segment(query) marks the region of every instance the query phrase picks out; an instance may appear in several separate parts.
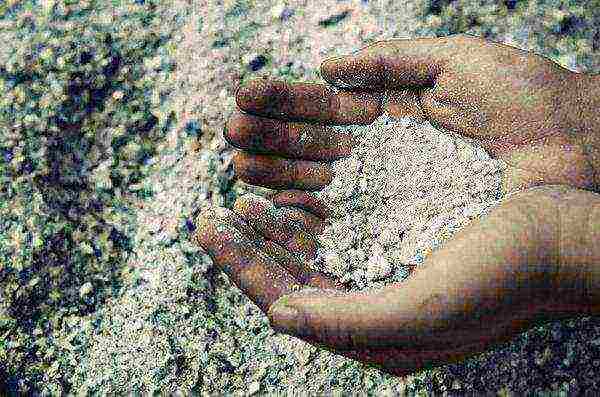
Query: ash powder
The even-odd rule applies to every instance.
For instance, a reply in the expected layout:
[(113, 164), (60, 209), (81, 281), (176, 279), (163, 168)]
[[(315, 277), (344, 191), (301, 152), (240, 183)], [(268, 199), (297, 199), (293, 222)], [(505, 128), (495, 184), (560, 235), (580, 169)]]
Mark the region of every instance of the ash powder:
[(473, 219), (479, 217), (501, 201), (501, 179), (506, 163), (490, 158), (483, 148), (469, 144), (466, 138), (436, 129), (428, 122), (420, 123), (411, 117), (397, 118), (385, 113), (369, 125), (334, 126), (337, 131), (353, 135), (359, 142), (349, 156), (332, 163), (334, 178), (329, 185), (313, 194), (331, 207), (334, 212), (322, 235), (316, 236), (319, 246), (316, 257), (308, 263), (312, 269), (323, 271), (338, 278), (352, 290), (376, 289), (393, 282), (405, 280), (412, 268), (422, 263), (424, 257)]

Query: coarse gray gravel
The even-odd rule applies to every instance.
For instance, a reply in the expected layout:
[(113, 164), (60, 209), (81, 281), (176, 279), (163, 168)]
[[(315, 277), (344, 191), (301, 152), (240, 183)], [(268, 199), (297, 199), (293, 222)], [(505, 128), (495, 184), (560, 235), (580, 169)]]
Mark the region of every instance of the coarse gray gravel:
[[(430, 15), (424, 23), (416, 12), (429, 2), (359, 1), (335, 1), (243, 2), (202, 0), (197, 2), (178, 0), (172, 12), (180, 15), (176, 39), (178, 68), (165, 83), (177, 88), (169, 103), (178, 111), (178, 122), (155, 162), (156, 172), (150, 181), (156, 193), (150, 201), (140, 201), (135, 244), (137, 255), (128, 265), (135, 277), (125, 279), (125, 294), (108, 302), (92, 319), (65, 325), (63, 340), (80, 340), (80, 349), (65, 349), (65, 364), (48, 374), (48, 380), (69, 379), (74, 394), (117, 394), (194, 391), (204, 395), (269, 395), (286, 391), (293, 395), (383, 395), (443, 393), (450, 395), (474, 394), (525, 395), (560, 389), (565, 396), (598, 389), (600, 357), (600, 325), (595, 318), (581, 317), (533, 328), (506, 344), (462, 362), (397, 378), (351, 360), (315, 348), (295, 338), (273, 333), (262, 313), (189, 242), (185, 230), (193, 216), (210, 205), (231, 205), (234, 198), (245, 193), (266, 194), (269, 190), (246, 185), (233, 179), (231, 160), (234, 151), (223, 142), (222, 131), (235, 105), (233, 100), (238, 81), (262, 74), (302, 81), (320, 81), (318, 66), (324, 58), (351, 52), (373, 41), (394, 37), (418, 37), (417, 26), (440, 27), (448, 16)], [(573, 70), (600, 67), (597, 49), (580, 45), (588, 56), (585, 67), (581, 53), (550, 35), (554, 26), (537, 14), (557, 8), (555, 3), (534, 1), (517, 15), (501, 16), (488, 15), (481, 25), (491, 29), (490, 39), (550, 54), (549, 42), (560, 50), (555, 59)], [(422, 139), (408, 143), (405, 152), (414, 169), (426, 180), (435, 171), (419, 162)], [(477, 148), (465, 140), (462, 144), (464, 168), (475, 170), (478, 159)], [(446, 147), (447, 134), (419, 128), (414, 131), (421, 131), (438, 151)], [(424, 208), (443, 200), (445, 190), (423, 190)], [(495, 8), (491, 1), (458, 1), (470, 10)], [(200, 125), (199, 140), (189, 138), (184, 131), (192, 120)], [(269, 62), (257, 73), (249, 72), (251, 64), (263, 53)], [(415, 233), (416, 242), (427, 243), (439, 235), (428, 236)], [(584, 32), (588, 40), (600, 25), (596, 19), (596, 27)], [(594, 7), (595, 2), (582, 2), (583, 10)]]

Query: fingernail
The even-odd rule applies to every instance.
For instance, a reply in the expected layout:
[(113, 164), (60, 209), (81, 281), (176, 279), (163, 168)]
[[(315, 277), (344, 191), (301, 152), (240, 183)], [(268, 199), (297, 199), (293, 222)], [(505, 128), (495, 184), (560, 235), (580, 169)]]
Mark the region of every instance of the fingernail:
[(300, 322), (300, 315), (298, 310), (292, 307), (285, 305), (280, 305), (272, 309), (274, 323), (273, 327), (275, 331), (292, 335), (297, 334), (300, 327), (299, 320)]

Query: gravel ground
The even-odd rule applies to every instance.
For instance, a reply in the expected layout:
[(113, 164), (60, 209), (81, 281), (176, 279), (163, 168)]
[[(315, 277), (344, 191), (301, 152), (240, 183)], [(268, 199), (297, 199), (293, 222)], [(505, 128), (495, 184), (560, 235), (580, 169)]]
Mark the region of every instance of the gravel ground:
[[(570, 2), (525, 2), (514, 12), (488, 1), (457, 1), (446, 7), (447, 2), (341, 1), (259, 1), (175, 1), (169, 23), (176, 23), (179, 31), (175, 38), (178, 67), (165, 83), (175, 89), (170, 106), (178, 111), (178, 119), (154, 164), (156, 171), (148, 182), (155, 191), (154, 198), (137, 202), (137, 229), (133, 243), (137, 254), (126, 264), (123, 294), (106, 302), (105, 306), (87, 319), (67, 320), (52, 342), (66, 353), (61, 365), (48, 370), (45, 394), (61, 394), (60, 381), (71, 383), (71, 394), (118, 394), (162, 392), (195, 392), (205, 395), (267, 395), (286, 391), (294, 394), (331, 395), (463, 394), (469, 391), (494, 395), (573, 394), (596, 391), (600, 360), (600, 324), (595, 318), (581, 317), (536, 327), (503, 346), (460, 363), (418, 372), (403, 378), (390, 376), (351, 360), (315, 348), (294, 338), (273, 333), (261, 312), (188, 241), (195, 215), (210, 204), (231, 207), (236, 196), (245, 193), (265, 194), (269, 190), (250, 186), (232, 179), (231, 150), (222, 139), (223, 127), (235, 106), (234, 95), (239, 82), (263, 74), (292, 80), (321, 81), (317, 67), (324, 58), (351, 52), (377, 39), (442, 35), (466, 31), (546, 55), (572, 70), (595, 72), (600, 69), (600, 59), (597, 46), (600, 22), (598, 1)], [(468, 14), (482, 15), (476, 25), (470, 25)], [(477, 160), (474, 147), (470, 161)], [(76, 340), (79, 348), (68, 347)]]

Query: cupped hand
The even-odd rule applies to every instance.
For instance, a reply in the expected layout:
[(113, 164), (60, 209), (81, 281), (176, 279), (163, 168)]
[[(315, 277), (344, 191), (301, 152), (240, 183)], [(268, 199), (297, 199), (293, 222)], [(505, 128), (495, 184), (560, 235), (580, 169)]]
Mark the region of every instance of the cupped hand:
[(465, 34), (438, 38), (396, 39), (376, 42), (350, 55), (322, 62), (321, 74), (330, 85), (285, 82), (271, 79), (256, 79), (239, 89), (235, 99), (242, 112), (236, 111), (229, 120), (225, 139), (240, 150), (234, 159), (235, 171), (244, 182), (279, 189), (317, 190), (328, 184), (332, 177), (329, 161), (348, 154), (354, 144), (350, 137), (334, 130), (332, 125), (369, 124), (385, 111), (396, 116), (412, 116), (478, 141), (492, 157), (504, 160), (509, 166), (503, 183), (504, 191), (508, 192), (542, 184), (562, 184), (587, 189), (593, 185), (594, 171), (582, 147), (582, 135), (571, 114), (577, 111), (573, 81), (575, 74), (542, 56)]
[(528, 192), (513, 197), (508, 205), (496, 207), (483, 221), (475, 221), (442, 248), (429, 255), (423, 265), (406, 280), (374, 291), (348, 292), (338, 280), (308, 267), (307, 262), (315, 257), (317, 246), (316, 236), (322, 232), (326, 223), (321, 205), (306, 192), (294, 190), (278, 192), (271, 200), (252, 194), (243, 195), (237, 199), (232, 210), (220, 208), (204, 212), (195, 220), (197, 230), (193, 238), (211, 257), (215, 265), (265, 313), (274, 329), (335, 353), (376, 367), (391, 374), (402, 376), (421, 369), (456, 362), (504, 342), (537, 322), (550, 295), (550, 266), (556, 253), (556, 227), (541, 224), (540, 219), (556, 219), (557, 193), (553, 191), (536, 196)]

